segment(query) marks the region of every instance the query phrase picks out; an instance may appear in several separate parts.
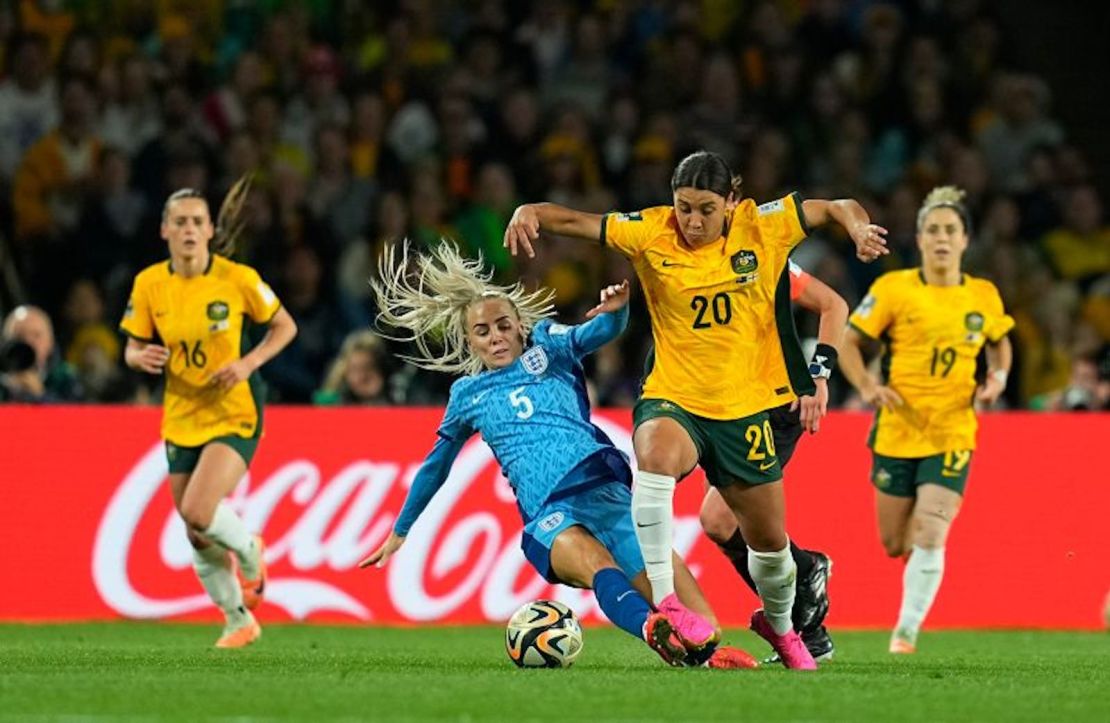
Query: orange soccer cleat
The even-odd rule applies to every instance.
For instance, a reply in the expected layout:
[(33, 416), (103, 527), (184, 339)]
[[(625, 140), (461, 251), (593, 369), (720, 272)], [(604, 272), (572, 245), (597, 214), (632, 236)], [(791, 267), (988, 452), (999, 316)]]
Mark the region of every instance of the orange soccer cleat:
[(741, 649), (728, 646), (718, 646), (706, 661), (704, 665), (711, 669), (754, 669), (759, 667), (759, 663), (754, 656)]
[(264, 596), (267, 576), (265, 558), (265, 544), (261, 535), (255, 535), (254, 540), (254, 545), (257, 556), (257, 577), (250, 579), (245, 578), (241, 564), (237, 570), (237, 575), (242, 592), (243, 605), (249, 610), (255, 610), (261, 603)]
[(226, 626), (223, 633), (214, 646), (221, 649), (233, 649), (245, 647), (256, 641), (261, 635), (261, 627), (249, 612), (247, 615), (247, 622), (242, 626), (229, 630)]

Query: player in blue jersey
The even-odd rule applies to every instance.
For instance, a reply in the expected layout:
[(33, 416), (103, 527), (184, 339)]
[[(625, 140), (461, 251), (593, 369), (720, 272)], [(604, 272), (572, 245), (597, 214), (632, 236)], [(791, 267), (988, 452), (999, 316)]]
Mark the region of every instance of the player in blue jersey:
[[(380, 259), (380, 279), (373, 283), (382, 322), (408, 332), (402, 339), (414, 342), (417, 353), (406, 359), (425, 368), (465, 374), (454, 383), (434, 447), (417, 473), (395, 526), (385, 542), (359, 564), (382, 566), (401, 546), (415, 521), (447, 478), (454, 459), (474, 432), (479, 432), (493, 452), (514, 491), (525, 526), (521, 544), (527, 560), (549, 581), (593, 590), (604, 613), (618, 626), (645, 642), (671, 666), (705, 663), (712, 667), (754, 667), (757, 661), (742, 650), (715, 646), (716, 640), (692, 641), (682, 635), (681, 615), (653, 608), (644, 597), (651, 593), (631, 518), (631, 473), (625, 458), (590, 418), (581, 359), (619, 335), (627, 324), (628, 281), (605, 288), (585, 324), (570, 326), (552, 323), (551, 291), (542, 289), (527, 294), (520, 283), (497, 287), (480, 261), (462, 259), (454, 245), (446, 241), (429, 254), (415, 256), (415, 272), (405, 248), (398, 257), (392, 246)], [(711, 620), (713, 614), (689, 571), (675, 554), (676, 587), (685, 604)]]

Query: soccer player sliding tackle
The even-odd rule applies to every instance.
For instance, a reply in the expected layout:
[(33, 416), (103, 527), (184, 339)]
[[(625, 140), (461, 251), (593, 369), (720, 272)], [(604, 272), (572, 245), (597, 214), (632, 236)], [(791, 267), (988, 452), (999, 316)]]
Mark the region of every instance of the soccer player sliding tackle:
[(383, 544), (360, 563), (360, 567), (381, 566), (402, 546), (414, 523), (448, 477), (453, 461), (474, 432), (479, 432), (500, 463), (515, 494), (524, 523), (522, 549), (529, 562), (547, 581), (593, 590), (603, 611), (616, 625), (645, 642), (670, 666), (703, 664), (715, 668), (751, 668), (758, 664), (746, 651), (715, 645), (719, 634), (714, 625), (691, 629), (689, 621), (715, 620), (689, 569), (674, 554), (675, 588), (697, 615), (673, 615), (648, 603), (651, 592), (631, 518), (631, 473), (626, 460), (602, 431), (590, 422), (581, 358), (617, 337), (627, 325), (628, 282), (604, 288), (586, 323), (570, 327), (550, 322), (552, 291), (543, 289), (527, 294), (521, 285), (495, 286), (481, 262), (462, 258), (452, 243), (446, 241), (429, 254), (416, 256), (413, 276), (407, 249), (388, 248), (381, 258), (379, 279), (373, 283), (382, 322), (403, 331), (399, 338), (414, 343), (416, 352), (406, 360), (428, 369), (464, 374), (454, 383), (434, 447), (416, 475), (394, 528)]

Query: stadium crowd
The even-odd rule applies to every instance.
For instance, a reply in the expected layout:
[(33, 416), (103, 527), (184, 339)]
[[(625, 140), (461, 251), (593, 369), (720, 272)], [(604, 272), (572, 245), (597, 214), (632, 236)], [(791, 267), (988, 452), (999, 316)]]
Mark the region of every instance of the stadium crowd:
[[(159, 390), (124, 367), (117, 328), (134, 273), (167, 253), (157, 231), (164, 198), (181, 186), (202, 189), (215, 205), (240, 174), (255, 171), (241, 256), (271, 283), (301, 330), (293, 344), (263, 370), (272, 402), (330, 404), (439, 404), (450, 380), (396, 362), (394, 344), (374, 332), (369, 280), (383, 245), (406, 237), (421, 247), (448, 236), (487, 260), (502, 281), (520, 277), (556, 288), (560, 313), (577, 320), (603, 285), (634, 277), (624, 258), (569, 244), (546, 245), (535, 259), (513, 258), (501, 247), (503, 229), (518, 202), (549, 200), (589, 211), (634, 210), (670, 202), (670, 171), (686, 152), (702, 147), (722, 154), (744, 177), (743, 193), (762, 203), (799, 188), (803, 195), (858, 198), (888, 231), (893, 253), (873, 266), (855, 261), (850, 240), (820, 231), (800, 247), (794, 259), (854, 304), (880, 272), (916, 264), (915, 213), (926, 191), (941, 182), (966, 188), (975, 226), (965, 269), (996, 282), (1014, 318), (1015, 371), (1004, 403), (1012, 408), (1110, 409), (1110, 225), (1086, 160), (1051, 114), (1051, 93), (1043, 79), (1011, 63), (1001, 24), (980, 0), (873, 2), (854, 0), (508, 2), (438, 3), (428, 0), (365, 3), (322, 0), (52, 2), (24, 0), (0, 5), (0, 311), (4, 312), (0, 399), (15, 401), (148, 402)], [(601, 405), (631, 406), (651, 334), (636, 293), (631, 327), (619, 341), (600, 350), (588, 368), (594, 400)], [(840, 407), (860, 405), (840, 379), (833, 398)], [(816, 319), (798, 314), (802, 338), (816, 335)]]

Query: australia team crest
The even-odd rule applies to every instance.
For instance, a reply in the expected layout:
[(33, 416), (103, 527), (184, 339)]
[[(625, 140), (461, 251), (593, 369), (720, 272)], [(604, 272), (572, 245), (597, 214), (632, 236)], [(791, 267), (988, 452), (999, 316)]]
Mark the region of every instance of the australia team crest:
[(548, 367), (548, 358), (545, 351), (542, 347), (536, 346), (524, 352), (520, 359), (522, 367), (527, 373), (538, 376), (544, 373)]
[(756, 280), (758, 276), (758, 258), (754, 250), (742, 249), (733, 255), (730, 258), (732, 270), (738, 275), (737, 283), (743, 284), (747, 284)]

